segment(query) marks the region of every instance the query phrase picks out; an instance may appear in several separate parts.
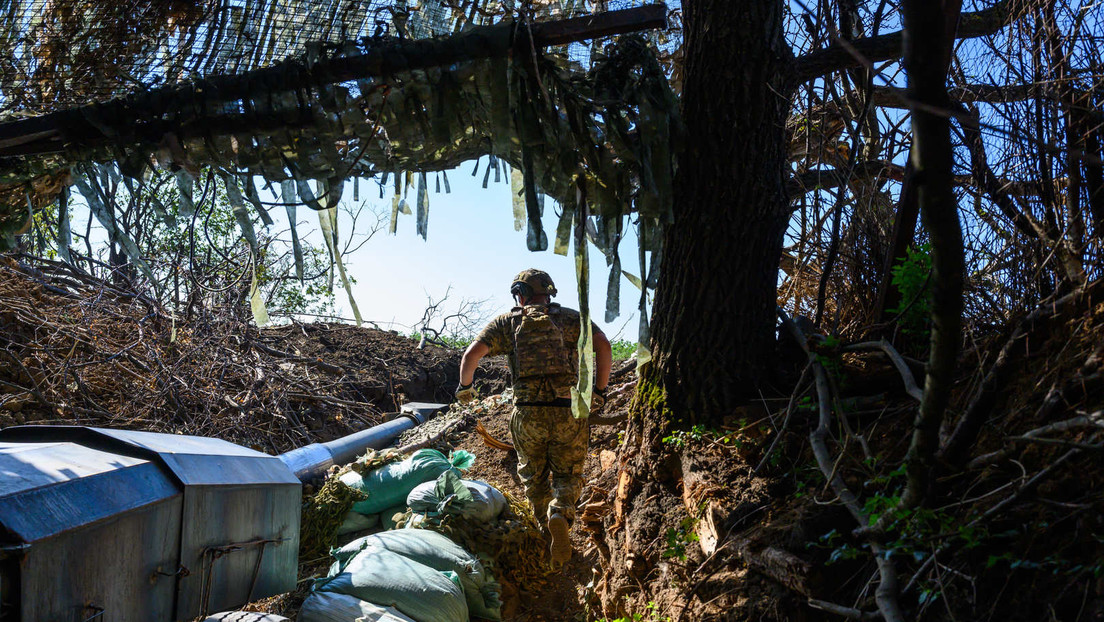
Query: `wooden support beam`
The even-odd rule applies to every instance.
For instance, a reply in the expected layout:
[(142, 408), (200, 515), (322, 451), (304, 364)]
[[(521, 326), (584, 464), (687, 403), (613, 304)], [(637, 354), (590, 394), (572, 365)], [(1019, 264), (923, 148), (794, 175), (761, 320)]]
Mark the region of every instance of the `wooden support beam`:
[(538, 46), (549, 46), (560, 45), (578, 41), (645, 30), (667, 28), (667, 7), (661, 3), (628, 9), (594, 14), (565, 20), (532, 24), (533, 37)]
[[(470, 29), (458, 35), (422, 40), (388, 42), (359, 55), (337, 57), (307, 64), (300, 58), (291, 58), (269, 67), (239, 74), (215, 76), (133, 94), (106, 102), (59, 111), (38, 117), (0, 124), (0, 158), (57, 153), (68, 147), (100, 144), (124, 136), (129, 140), (156, 144), (164, 134), (180, 124), (180, 118), (166, 118), (165, 112), (170, 102), (193, 101), (209, 105), (248, 99), (260, 85), (278, 92), (396, 74), (413, 70), (509, 55), (516, 45), (546, 47), (601, 37), (667, 27), (665, 4), (655, 4), (563, 20), (535, 23), (530, 26), (512, 21)], [(119, 129), (119, 137), (103, 130), (114, 120), (125, 119), (133, 125)]]

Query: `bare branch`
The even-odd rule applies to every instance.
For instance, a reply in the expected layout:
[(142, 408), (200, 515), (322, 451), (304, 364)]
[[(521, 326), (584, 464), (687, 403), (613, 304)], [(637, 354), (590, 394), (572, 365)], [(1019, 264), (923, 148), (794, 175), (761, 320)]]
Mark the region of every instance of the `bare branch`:
[(878, 342), (864, 342), (851, 345), (844, 348), (845, 351), (854, 351), (876, 349), (881, 349), (891, 360), (902, 377), (907, 393), (912, 397), (918, 401), (923, 401), (924, 394), (922, 389), (918, 386), (912, 373), (907, 363), (892, 345), (884, 339)]
[(878, 612), (865, 612), (854, 608), (846, 607), (829, 602), (810, 598), (806, 603), (812, 608), (828, 612), (848, 619), (864, 621), (881, 620), (883, 616)]
[[(1016, 437), (1011, 437), (1007, 440), (1017, 442), (1028, 442), (1032, 441), (1043, 442), (1053, 442), (1055, 439), (1044, 439), (1043, 435), (1087, 428), (1104, 428), (1104, 411), (1097, 411), (1091, 414), (1079, 416), (1036, 428)], [(967, 466), (968, 469), (976, 469), (999, 461), (1009, 456), (1012, 450), (1012, 445), (974, 458)], [(1063, 443), (1068, 443), (1068, 441), (1059, 441)], [(1087, 448), (1087, 445), (1080, 448)]]
[[(1006, 103), (1041, 98), (1059, 101), (1054, 85), (1049, 83), (1040, 84), (1014, 84), (1010, 85), (988, 84), (972, 84), (954, 87), (949, 90), (951, 100), (963, 103)], [(906, 89), (889, 86), (875, 86), (872, 95), (875, 105), (882, 107), (906, 109), (910, 107)]]
[(982, 381), (979, 388), (956, 425), (951, 436), (940, 451), (940, 461), (955, 467), (963, 465), (980, 432), (1006, 385), (1015, 364), (1025, 353), (1029, 339), (1036, 331), (1045, 330), (1056, 317), (1070, 310), (1093, 302), (1104, 288), (1104, 280), (1099, 280), (1057, 299), (1048, 301), (1026, 317), (1018, 324)]
[[(837, 71), (901, 57), (903, 46), (903, 30), (894, 33), (847, 42), (839, 40), (827, 47), (798, 57), (793, 64), (792, 83), (797, 84)], [(1002, 0), (993, 6), (978, 12), (962, 14), (957, 33), (957, 38), (972, 38), (990, 35), (999, 31), (1010, 21), (1012, 0)]]

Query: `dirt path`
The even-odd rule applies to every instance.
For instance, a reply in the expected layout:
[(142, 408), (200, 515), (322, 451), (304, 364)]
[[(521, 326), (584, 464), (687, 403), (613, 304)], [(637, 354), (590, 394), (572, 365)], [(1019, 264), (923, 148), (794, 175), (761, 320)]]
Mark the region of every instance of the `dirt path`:
[[(584, 613), (581, 602), (581, 592), (592, 577), (598, 561), (593, 551), (585, 552), (586, 538), (579, 528), (571, 530), (576, 553), (560, 573), (549, 572), (542, 585), (518, 586), (517, 597), (505, 601), (503, 622), (520, 622), (557, 621), (583, 619)], [(499, 450), (488, 446), (479, 434), (469, 429), (456, 448), (470, 451), (478, 456), (475, 464), (464, 476), (468, 478), (489, 481), (518, 498), (524, 498), (524, 491), (516, 472), (517, 464), (516, 452)], [(481, 420), (487, 431), (498, 440), (509, 442), (508, 415), (497, 413)], [(587, 462), (587, 478), (589, 482), (600, 468), (594, 455)], [(584, 491), (584, 499), (588, 491)]]
[[(575, 554), (560, 572), (549, 572), (540, 585), (518, 586), (518, 595), (505, 598), (503, 622), (559, 622), (573, 620), (591, 621), (600, 618), (600, 613), (586, 611), (585, 603), (589, 585), (601, 577), (598, 556), (586, 532), (582, 510), (596, 487), (602, 489), (601, 498), (612, 484), (616, 474), (610, 462), (619, 440), (620, 425), (592, 426), (589, 452), (585, 468), (585, 487), (580, 499), (579, 519), (571, 532)], [(519, 499), (524, 499), (524, 491), (517, 474), (517, 452), (491, 448), (473, 426), (462, 432), (458, 440), (452, 443), (455, 449), (463, 449), (476, 454), (477, 458), (472, 468), (464, 474), (466, 478), (487, 480)], [(512, 407), (507, 403), (489, 409), (477, 418), (490, 435), (499, 441), (510, 442), (508, 423)], [(629, 391), (624, 392), (612, 402), (605, 414), (614, 415), (626, 408)], [(616, 390), (619, 385), (610, 384)]]

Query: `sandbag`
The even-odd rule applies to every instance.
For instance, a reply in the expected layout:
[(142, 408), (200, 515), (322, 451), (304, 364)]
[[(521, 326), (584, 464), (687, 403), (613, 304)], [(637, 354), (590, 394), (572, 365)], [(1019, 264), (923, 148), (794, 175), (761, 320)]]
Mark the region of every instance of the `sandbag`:
[(383, 607), (343, 594), (316, 591), (309, 595), (303, 603), (296, 620), (302, 622), (417, 622), (392, 607)]
[(407, 506), (418, 513), (433, 512), (441, 514), (458, 515), (480, 522), (491, 522), (497, 519), (507, 506), (507, 501), (502, 493), (489, 484), (479, 480), (461, 480), (453, 471), (445, 471), (435, 481), (420, 484), (411, 491), (406, 500)]
[(362, 514), (377, 514), (391, 507), (404, 503), (411, 490), (421, 483), (434, 480), (443, 472), (451, 470), (466, 470), (474, 461), (474, 455), (463, 450), (453, 451), (447, 459), (441, 452), (430, 449), (421, 449), (405, 460), (384, 465), (363, 475), (354, 470), (342, 474), (339, 478), (345, 484), (366, 494), (368, 498), (353, 505), (351, 509)]
[(386, 607), (393, 607), (417, 622), (467, 622), (469, 614), (466, 600), (457, 575), (452, 572), (441, 572), (411, 559), (381, 548), (373, 548), (360, 551), (339, 568), (331, 568), (331, 576), (317, 581), (314, 591), (342, 594)]
[(434, 531), (414, 529), (405, 529), (374, 534), (357, 539), (331, 552), (336, 561), (330, 572), (334, 574), (341, 571), (345, 564), (363, 552), (373, 550), (382, 550), (397, 554), (439, 571), (455, 573), (459, 580), (471, 615), (492, 620), (501, 620), (500, 586), (486, 570), (479, 558), (455, 543), (448, 537)]
[(381, 528), (385, 530), (394, 530), (396, 527), (396, 517), (401, 518), (407, 511), (408, 509), (405, 503), (385, 510), (379, 515), (379, 520)]
[(346, 515), (343, 522), (336, 532), (338, 536), (374, 528), (380, 524), (380, 517), (376, 515), (366, 515), (350, 510)]

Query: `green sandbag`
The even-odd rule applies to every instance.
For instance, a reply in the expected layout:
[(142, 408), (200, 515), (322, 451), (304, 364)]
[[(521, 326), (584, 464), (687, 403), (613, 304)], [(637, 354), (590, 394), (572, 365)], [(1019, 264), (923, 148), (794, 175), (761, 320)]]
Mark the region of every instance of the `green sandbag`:
[(353, 505), (353, 510), (362, 514), (377, 514), (391, 507), (405, 503), (407, 495), (419, 484), (434, 480), (442, 473), (450, 469), (465, 470), (474, 462), (474, 454), (461, 450), (452, 452), (447, 459), (440, 451), (429, 449), (421, 449), (403, 461), (388, 464), (362, 475), (354, 470), (342, 474), (339, 479), (345, 484), (366, 494), (368, 498)]
[(381, 550), (394, 553), (439, 571), (455, 573), (459, 578), (470, 613), (474, 616), (492, 620), (501, 620), (500, 586), (485, 569), (479, 558), (458, 545), (446, 536), (433, 531), (417, 529), (405, 529), (378, 533), (357, 539), (331, 552), (336, 561), (330, 572), (336, 575), (348, 561), (364, 551)]
[(393, 607), (418, 622), (468, 622), (469, 614), (465, 597), (455, 573), (438, 571), (416, 561), (384, 549), (366, 549), (355, 555), (341, 568), (331, 568), (330, 576), (317, 582), (314, 591), (343, 594), (385, 607)]

